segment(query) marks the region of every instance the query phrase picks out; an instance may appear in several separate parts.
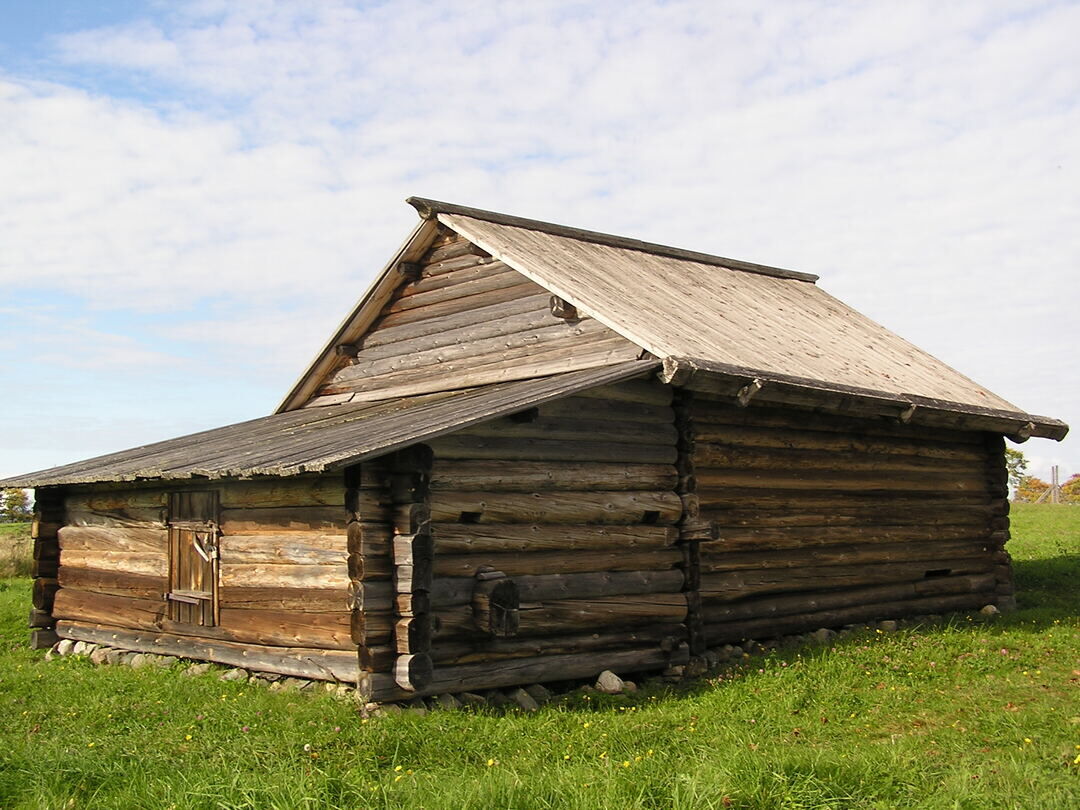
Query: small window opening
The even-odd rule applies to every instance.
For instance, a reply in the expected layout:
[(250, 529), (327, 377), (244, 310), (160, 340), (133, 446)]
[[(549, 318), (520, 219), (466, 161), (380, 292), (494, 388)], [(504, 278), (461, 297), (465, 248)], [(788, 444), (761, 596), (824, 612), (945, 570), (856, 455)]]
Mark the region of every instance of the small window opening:
[(946, 568), (942, 569), (934, 569), (926, 571), (924, 577), (928, 579), (944, 577), (950, 575), (952, 569)]
[(466, 511), (460, 512), (459, 523), (466, 524), (474, 524), (478, 523), (482, 512)]
[(658, 523), (660, 515), (660, 512), (655, 510), (649, 510), (644, 512), (642, 523), (648, 525), (654, 525)]

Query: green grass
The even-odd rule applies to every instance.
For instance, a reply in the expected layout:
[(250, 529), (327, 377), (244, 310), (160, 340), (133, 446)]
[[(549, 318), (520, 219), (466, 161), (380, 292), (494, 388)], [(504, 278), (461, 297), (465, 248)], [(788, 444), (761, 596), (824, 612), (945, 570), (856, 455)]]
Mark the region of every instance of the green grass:
[(29, 576), (32, 568), (32, 543), (29, 523), (0, 523), (0, 578), (11, 577)]
[(390, 716), (362, 721), (353, 705), (324, 696), (292, 695), (165, 670), (95, 667), (83, 659), (45, 660), (25, 647), (29, 583), (24, 579), (0, 582), (0, 808), (132, 807), (689, 808), (1076, 808), (1080, 803), (1080, 620), (1080, 507), (1022, 506), (1015, 510), (1013, 549), (1021, 590), (1019, 612), (989, 624), (963, 617), (938, 627), (858, 635), (830, 648), (813, 648), (751, 659), (741, 668), (685, 691), (646, 690), (631, 698), (581, 695), (532, 715), (434, 711), (425, 716)]

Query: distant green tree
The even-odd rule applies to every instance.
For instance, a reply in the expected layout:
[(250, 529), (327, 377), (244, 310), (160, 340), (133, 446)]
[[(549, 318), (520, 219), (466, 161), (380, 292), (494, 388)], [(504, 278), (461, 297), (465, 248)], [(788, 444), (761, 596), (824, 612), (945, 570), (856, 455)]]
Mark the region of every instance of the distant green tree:
[(7, 522), (22, 522), (30, 520), (32, 516), (28, 497), (23, 489), (0, 489), (0, 521)]
[(1006, 446), (1005, 451), (1006, 464), (1008, 475), (1009, 488), (1015, 493), (1019, 490), (1022, 481), (1026, 475), (1027, 463), (1027, 459), (1021, 451)]

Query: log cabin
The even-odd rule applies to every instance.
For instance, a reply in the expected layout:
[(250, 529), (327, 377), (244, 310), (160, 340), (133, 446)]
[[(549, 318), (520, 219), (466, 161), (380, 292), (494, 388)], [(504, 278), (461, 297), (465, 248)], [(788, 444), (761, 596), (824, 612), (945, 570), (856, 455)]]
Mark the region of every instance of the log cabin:
[(32, 636), (39, 647), (64, 637), (302, 677), (355, 683), (370, 699), (381, 700), (594, 676), (604, 668), (637, 673), (677, 665), (718, 645), (858, 622), (1013, 604), (1004, 438), (1065, 437), (1064, 422), (1028, 414), (825, 293), (813, 275), (413, 197), (420, 222), (271, 416), (0, 481), (36, 490)]

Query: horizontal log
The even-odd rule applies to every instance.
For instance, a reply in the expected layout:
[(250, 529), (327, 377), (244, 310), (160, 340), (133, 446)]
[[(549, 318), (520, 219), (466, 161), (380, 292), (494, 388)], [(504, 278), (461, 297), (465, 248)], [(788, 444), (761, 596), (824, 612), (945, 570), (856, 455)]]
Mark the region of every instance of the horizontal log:
[(347, 614), (313, 614), (289, 611), (244, 610), (221, 608), (219, 626), (203, 627), (167, 620), (165, 600), (145, 600), (73, 590), (63, 587), (57, 594), (54, 609), (55, 618), (126, 628), (162, 631), (178, 635), (273, 646), (301, 646), (323, 649), (355, 649), (349, 637), (349, 618)]
[(469, 514), (470, 523), (623, 524), (649, 523), (663, 525), (678, 523), (682, 515), (682, 504), (677, 494), (669, 491), (605, 491), (575, 492), (569, 491), (524, 493), (453, 491), (435, 489), (430, 496), (431, 519), (436, 522), (451, 522)]
[[(687, 609), (686, 593), (661, 594), (598, 597), (579, 600), (556, 600), (540, 603), (521, 603), (519, 608), (517, 637), (525, 637), (591, 631), (596, 632), (603, 628), (628, 628), (658, 624), (677, 623), (685, 620)], [(452, 639), (481, 638), (487, 636), (476, 623), (471, 604), (437, 609), (432, 613), (436, 644)], [(368, 616), (370, 637), (377, 644), (384, 636), (382, 631), (383, 619), (378, 616)]]
[(818, 413), (798, 408), (773, 408), (761, 406), (746, 408), (711, 400), (708, 396), (697, 396), (693, 402), (692, 411), (695, 424), (706, 431), (715, 426), (737, 426), (783, 428), (801, 431), (841, 433), (870, 437), (886, 437), (978, 445), (982, 440), (976, 432), (951, 431), (884, 420), (870, 420), (860, 417)]
[(596, 418), (586, 418), (581, 414), (576, 417), (542, 417), (532, 422), (514, 422), (506, 419), (494, 420), (460, 430), (456, 435), (465, 436), (520, 438), (575, 441), (579, 440), (615, 443), (666, 444), (674, 445), (677, 439), (675, 427), (669, 422), (659, 422), (648, 424), (637, 422), (624, 422), (603, 419), (601, 414), (596, 414)]
[(64, 500), (65, 508), (78, 512), (99, 512), (103, 513), (122, 512), (135, 508), (150, 508), (156, 511), (165, 508), (168, 502), (168, 490), (159, 485), (153, 488), (146, 487), (136, 488), (97, 488), (73, 492), (67, 495)]
[(460, 313), (467, 313), (494, 305), (535, 296), (543, 289), (521, 276), (520, 282), (514, 284), (451, 299), (400, 311), (391, 312), (381, 316), (376, 326), (380, 328), (392, 327), (424, 321), (440, 319)]
[(995, 582), (991, 574), (965, 576), (950, 576), (910, 582), (834, 591), (817, 591), (792, 595), (724, 603), (710, 602), (703, 604), (702, 615), (704, 623), (716, 623), (812, 613), (817, 611), (940, 595), (982, 593), (993, 590)]
[(324, 506), (236, 509), (223, 509), (221, 513), (221, 530), (224, 535), (240, 535), (245, 534), (266, 535), (277, 534), (290, 531), (305, 532), (333, 530), (345, 530), (347, 516), (343, 505), (339, 507)]
[(63, 638), (87, 641), (133, 651), (170, 655), (215, 662), (262, 672), (269, 672), (312, 680), (334, 680), (354, 684), (359, 674), (356, 653), (351, 651), (334, 651), (305, 648), (274, 647), (186, 637), (167, 633), (125, 630), (99, 624), (62, 621), (57, 623), (57, 633)]
[(160, 577), (166, 576), (168, 571), (168, 557), (165, 551), (154, 552), (148, 551), (133, 552), (64, 550), (62, 552), (62, 567), (101, 569), (101, 570)]
[(71, 508), (66, 511), (66, 524), (74, 526), (126, 527), (135, 528), (160, 528), (165, 526), (166, 509), (162, 507), (132, 507), (105, 511), (95, 511)]
[(306, 613), (346, 613), (348, 609), (348, 597), (347, 590), (337, 586), (325, 588), (316, 587), (288, 588), (223, 586), (219, 590), (219, 601), (222, 608), (233, 608), (245, 610), (290, 611)]
[[(415, 339), (406, 346), (398, 346), (393, 354), (387, 354), (389, 348), (384, 346), (370, 352), (362, 350), (352, 362), (332, 377), (333, 385), (342, 386), (362, 378), (371, 378), (413, 370), (431, 369), (435, 373), (451, 364), (506, 352), (563, 344), (570, 346), (577, 344), (586, 345), (596, 338), (609, 337), (611, 333), (607, 327), (595, 320), (587, 319), (570, 323), (548, 316), (544, 319), (534, 315), (526, 321), (519, 318), (520, 328), (515, 331), (503, 331), (507, 326), (487, 323), (474, 327), (468, 335), (458, 334), (464, 342), (450, 342), (444, 333)], [(372, 357), (376, 353), (384, 356)]]
[(52, 613), (56, 618), (103, 624), (132, 629), (159, 629), (165, 619), (167, 605), (163, 598), (143, 599), (82, 591), (65, 587), (57, 592)]
[(662, 384), (653, 377), (645, 379), (628, 380), (604, 386), (600, 386), (576, 393), (574, 396), (618, 402), (629, 402), (665, 406), (670, 406), (673, 399), (673, 389), (669, 386)]
[(900, 526), (904, 525), (939, 526), (964, 526), (986, 528), (991, 526), (992, 508), (988, 505), (922, 504), (918, 506), (892, 507), (888, 498), (873, 503), (857, 506), (850, 505), (829, 507), (781, 508), (712, 509), (711, 516), (716, 524), (722, 527), (750, 527), (759, 528), (856, 526), (870, 524)]
[(220, 489), (220, 500), (222, 508), (269, 508), (322, 506), (341, 507), (343, 503), (344, 483), (341, 474), (326, 474), (316, 477), (273, 478), (264, 480), (227, 482)]
[[(512, 310), (500, 316), (471, 321), (466, 321), (439, 331), (419, 330), (414, 327), (407, 327), (397, 330), (376, 330), (367, 337), (356, 360), (363, 362), (403, 356), (413, 353), (433, 352), (448, 347), (470, 346), (477, 341), (502, 336), (507, 336), (538, 329), (558, 323), (538, 298), (534, 305), (524, 309), (515, 305)], [(409, 335), (403, 334), (398, 340), (386, 340), (384, 332), (404, 331), (412, 328), (413, 334)]]
[(513, 552), (622, 550), (627, 552), (664, 549), (674, 545), (678, 539), (678, 530), (672, 527), (659, 525), (620, 526), (616, 525), (464, 524), (435, 522), (432, 526), (436, 554), (472, 553), (483, 554)]
[(523, 315), (541, 314), (545, 318), (550, 316), (548, 305), (550, 294), (544, 290), (522, 297), (514, 297), (506, 301), (493, 303), (451, 315), (426, 319), (412, 318), (396, 325), (386, 323), (386, 319), (380, 319), (363, 340), (362, 351), (401, 344), (427, 336), (456, 333), (464, 329), (470, 329), (481, 323), (505, 322)]
[(515, 271), (500, 262), (483, 265), (483, 270), (478, 274), (473, 271), (452, 271), (466, 277), (453, 284), (432, 289), (422, 289), (407, 295), (400, 295), (385, 308), (385, 313), (394, 313), (433, 306), (488, 292), (521, 286), (529, 281)]
[(699, 546), (701, 572), (710, 572), (780, 568), (799, 568), (807, 566), (870, 564), (917, 561), (930, 559), (979, 557), (989, 559), (994, 547), (985, 540), (967, 541), (916, 543), (907, 542), (874, 544), (822, 546), (776, 550), (729, 551), (710, 542), (702, 542)]
[(993, 503), (992, 499), (985, 493), (927, 491), (909, 494), (893, 492), (885, 494), (873, 491), (839, 491), (826, 488), (810, 489), (771, 489), (758, 487), (711, 486), (705, 481), (696, 491), (703, 509), (777, 509), (792, 513), (848, 507), (875, 510), (881, 508), (898, 510), (909, 509), (913, 512), (928, 511), (964, 506), (984, 506)]
[(955, 460), (917, 456), (866, 452), (859, 453), (762, 447), (746, 447), (712, 444), (695, 429), (695, 464), (704, 467), (741, 470), (784, 471), (795, 469), (802, 471), (889, 473), (913, 473), (933, 478), (985, 476), (983, 461), (964, 458)]
[[(681, 590), (684, 582), (684, 572), (676, 569), (663, 571), (600, 572), (571, 574), (527, 575), (514, 577), (521, 601), (538, 602), (566, 599), (581, 599), (597, 596), (628, 595), (673, 592)], [(475, 577), (438, 577), (431, 583), (430, 604), (435, 608), (469, 604), (476, 584)], [(365, 599), (387, 600), (390, 595), (389, 589), (380, 582), (376, 587), (368, 587)]]
[(325, 565), (346, 563), (347, 539), (345, 533), (329, 534), (300, 534), (292, 533), (281, 535), (233, 535), (222, 538), (219, 545), (221, 565), (251, 564)]
[(432, 490), (524, 492), (577, 490), (632, 490), (655, 491), (674, 490), (677, 483), (677, 473), (673, 465), (575, 462), (566, 463), (487, 460), (440, 460), (434, 468), (431, 480)]
[(220, 568), (220, 582), (223, 587), (303, 588), (340, 588), (343, 595), (350, 581), (346, 564), (302, 565), (254, 564), (222, 564)]
[(541, 417), (549, 420), (571, 418), (605, 419), (615, 422), (643, 425), (674, 424), (674, 415), (670, 401), (659, 403), (628, 401), (576, 395), (539, 405)]
[(435, 645), (431, 654), (434, 661), (439, 666), (485, 662), (498, 662), (516, 658), (575, 654), (623, 648), (659, 647), (663, 642), (675, 648), (686, 639), (686, 627), (680, 623), (671, 623), (622, 630), (527, 638), (497, 639), (479, 639), (462, 642), (445, 641)]
[(125, 597), (158, 600), (162, 599), (167, 587), (167, 581), (165, 575), (144, 575), (90, 568), (79, 568), (68, 562), (60, 567), (58, 574), (58, 582), (61, 587)]
[(466, 436), (453, 435), (430, 441), (438, 459), (488, 459), (530, 461), (572, 461), (613, 462), (655, 464), (674, 464), (677, 454), (675, 447), (667, 444), (652, 445), (582, 441), (567, 441)]
[(168, 547), (168, 532), (165, 528), (85, 526), (68, 525), (61, 528), (58, 533), (61, 548), (66, 552), (83, 551), (152, 552), (165, 553)]
[(984, 475), (937, 477), (914, 473), (901, 473), (885, 471), (869, 472), (846, 472), (792, 469), (774, 471), (731, 469), (722, 470), (696, 465), (695, 471), (699, 489), (736, 487), (862, 491), (931, 492), (953, 492), (987, 496), (989, 489)]
[(511, 576), (546, 574), (563, 574), (604, 571), (610, 572), (627, 571), (664, 571), (680, 565), (682, 561), (682, 551), (674, 549), (631, 551), (603, 551), (547, 552), (463, 554), (459, 555), (436, 554), (434, 565), (434, 577), (470, 577), (482, 566), (490, 566)]
[(986, 457), (985, 451), (978, 446), (962, 443), (929, 442), (925, 440), (878, 436), (837, 434), (770, 427), (742, 426), (707, 426), (694, 422), (697, 444), (695, 456), (703, 462), (707, 461), (711, 447), (723, 445), (746, 448), (764, 448), (810, 450), (849, 454), (862, 454), (905, 455), (946, 460), (967, 460), (982, 463)]
[(907, 542), (911, 543), (982, 539), (990, 534), (985, 530), (976, 530), (969, 526), (895, 526), (859, 525), (858, 526), (745, 528), (725, 527), (719, 530), (719, 538), (703, 544), (703, 550), (727, 551), (761, 549), (799, 548), (814, 545), (861, 544)]
[(408, 697), (496, 688), (514, 685), (594, 677), (607, 668), (624, 673), (642, 672), (685, 663), (689, 657), (688, 647), (681, 645), (670, 653), (651, 645), (643, 649), (637, 649), (513, 659), (495, 668), (485, 663), (436, 668), (432, 682), (425, 688), (414, 693), (404, 691), (395, 685), (391, 676), (381, 673), (373, 673), (361, 684), (364, 694), (376, 701), (396, 700)]
[(813, 566), (798, 568), (755, 570), (701, 574), (700, 592), (702, 600), (731, 601), (761, 594), (834, 589), (885, 583), (908, 582), (925, 579), (928, 572), (948, 570), (953, 575), (979, 574), (987, 572), (992, 564), (989, 559), (961, 558), (917, 561), (909, 563), (895, 562), (887, 565)]
[(704, 625), (704, 630), (708, 644), (712, 646), (752, 638), (768, 638), (785, 634), (866, 621), (978, 608), (993, 601), (993, 594), (977, 593), (927, 597), (814, 612), (788, 617), (777, 617), (739, 622), (730, 622)]
[(636, 359), (640, 349), (614, 333), (590, 335), (587, 341), (571, 334), (537, 343), (506, 348), (502, 346), (433, 365), (367, 374), (362, 366), (346, 366), (318, 390), (322, 395), (352, 391), (358, 394), (374, 392), (371, 397), (354, 397), (352, 401), (388, 398), (377, 394), (384, 390), (418, 393), (446, 389), (446, 383), (436, 381), (452, 379), (454, 389), (500, 380), (521, 379), (615, 362)]

